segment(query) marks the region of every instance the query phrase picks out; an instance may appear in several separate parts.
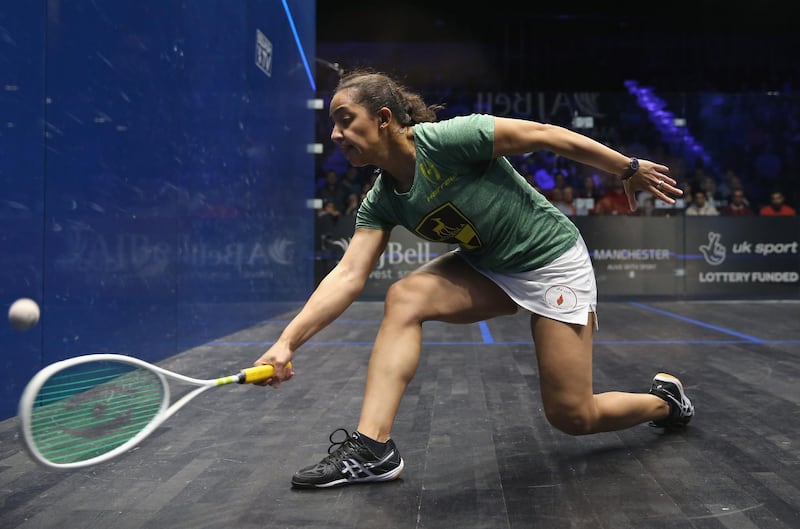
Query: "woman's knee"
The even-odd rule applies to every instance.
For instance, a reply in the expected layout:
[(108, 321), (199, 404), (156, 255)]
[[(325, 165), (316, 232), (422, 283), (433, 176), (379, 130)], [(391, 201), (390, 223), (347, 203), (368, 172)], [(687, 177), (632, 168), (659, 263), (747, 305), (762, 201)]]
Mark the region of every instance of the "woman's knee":
[(402, 315), (406, 318), (422, 321), (427, 317), (433, 303), (428, 299), (429, 293), (427, 288), (414, 274), (410, 274), (389, 286), (385, 295), (385, 314), (388, 315), (398, 316)]
[(594, 418), (588, 406), (576, 407), (550, 406), (545, 406), (545, 412), (546, 418), (550, 424), (559, 430), (569, 435), (578, 436), (593, 433), (594, 423)]

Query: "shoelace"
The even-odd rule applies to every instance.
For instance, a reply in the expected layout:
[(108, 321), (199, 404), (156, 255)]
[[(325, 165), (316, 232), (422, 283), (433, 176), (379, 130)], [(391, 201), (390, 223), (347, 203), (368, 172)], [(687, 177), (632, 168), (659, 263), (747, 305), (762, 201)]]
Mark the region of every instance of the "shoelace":
[[(331, 444), (328, 449), (328, 455), (325, 459), (326, 461), (333, 462), (344, 460), (348, 448), (357, 449), (358, 447), (350, 432), (344, 428), (338, 428), (329, 435), (329, 440)], [(345, 439), (341, 441), (334, 440), (334, 436), (340, 431), (344, 433)]]

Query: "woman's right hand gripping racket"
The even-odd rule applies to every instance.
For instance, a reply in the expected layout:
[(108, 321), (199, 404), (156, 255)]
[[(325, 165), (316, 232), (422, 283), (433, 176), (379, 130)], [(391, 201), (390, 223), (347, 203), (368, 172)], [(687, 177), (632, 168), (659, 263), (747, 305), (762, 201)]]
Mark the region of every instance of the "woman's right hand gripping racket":
[[(275, 370), (269, 365), (246, 368), (235, 374), (215, 379), (198, 379), (179, 374), (130, 356), (110, 354), (91, 354), (72, 358), (49, 365), (36, 374), (27, 385), (20, 400), (18, 413), (23, 443), (34, 460), (50, 468), (63, 469), (86, 467), (112, 459), (136, 446), (160, 425), (191, 400), (211, 388), (234, 383), (259, 383), (271, 378)], [(169, 379), (196, 387), (171, 404)]]

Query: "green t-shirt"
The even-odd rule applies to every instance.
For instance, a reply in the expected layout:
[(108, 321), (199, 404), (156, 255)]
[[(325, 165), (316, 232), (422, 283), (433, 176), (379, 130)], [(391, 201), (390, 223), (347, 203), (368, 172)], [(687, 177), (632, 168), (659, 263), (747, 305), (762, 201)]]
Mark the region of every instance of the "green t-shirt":
[(389, 231), (398, 224), (419, 236), (430, 241), (459, 245), (461, 253), (479, 267), (501, 272), (520, 272), (538, 268), (549, 263), (573, 246), (579, 236), (576, 226), (525, 180), (504, 157), (493, 160), (494, 116), (475, 114), (436, 122), (415, 124), (416, 167), (413, 185), (407, 193), (396, 193), (391, 178), (381, 175), (366, 196), (357, 213), (356, 227)]

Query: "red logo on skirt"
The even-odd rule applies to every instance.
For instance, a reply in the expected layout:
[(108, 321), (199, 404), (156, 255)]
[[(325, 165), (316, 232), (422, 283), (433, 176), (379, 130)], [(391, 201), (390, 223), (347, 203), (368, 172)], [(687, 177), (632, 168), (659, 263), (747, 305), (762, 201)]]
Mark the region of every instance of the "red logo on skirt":
[(573, 289), (567, 286), (559, 285), (548, 288), (545, 294), (545, 300), (548, 305), (559, 310), (573, 310), (577, 305), (577, 296)]

